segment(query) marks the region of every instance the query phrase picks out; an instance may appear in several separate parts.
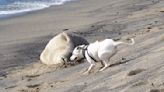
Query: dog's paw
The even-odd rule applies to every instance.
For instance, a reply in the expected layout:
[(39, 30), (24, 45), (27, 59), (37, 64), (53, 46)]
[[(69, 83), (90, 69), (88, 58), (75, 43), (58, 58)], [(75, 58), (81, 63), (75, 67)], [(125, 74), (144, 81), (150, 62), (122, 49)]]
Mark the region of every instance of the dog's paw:
[(88, 72), (88, 70), (82, 73), (84, 75), (88, 75), (93, 72), (89, 70)]
[(104, 67), (99, 70), (100, 72), (106, 69), (106, 67)]
[(111, 65), (107, 65), (103, 67), (98, 71), (103, 71), (104, 70)]
[(87, 71), (82, 73), (84, 74), (82, 75), (88, 75), (90, 73)]

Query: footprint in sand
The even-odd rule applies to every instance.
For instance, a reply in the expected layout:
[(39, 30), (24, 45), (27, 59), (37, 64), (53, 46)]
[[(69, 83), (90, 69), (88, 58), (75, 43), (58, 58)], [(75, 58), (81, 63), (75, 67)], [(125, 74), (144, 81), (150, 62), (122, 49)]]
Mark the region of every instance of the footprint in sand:
[(131, 71), (126, 75), (131, 76), (133, 76), (138, 74), (142, 72), (143, 71), (145, 71), (145, 69), (136, 69)]
[(4, 89), (9, 89), (17, 87), (16, 85), (12, 85), (14, 86), (10, 86)]
[(26, 85), (27, 89), (23, 89), (17, 91), (19, 92), (39, 92), (40, 90), (39, 86), (41, 86), (41, 84), (32, 84), (30, 85)]
[(38, 88), (34, 89), (23, 89), (17, 91), (19, 92), (39, 92), (40, 89)]
[(35, 88), (40, 86), (40, 84), (35, 84), (33, 85), (28, 85), (25, 87), (31, 88)]
[(141, 81), (139, 82), (138, 82), (132, 85), (132, 87), (136, 87), (148, 84), (146, 81)]
[[(27, 78), (27, 81), (31, 81), (32, 79), (40, 76), (41, 75), (26, 75), (25, 78)], [(24, 77), (22, 77), (22, 80), (24, 80)]]
[(152, 89), (148, 92), (164, 92), (164, 89)]

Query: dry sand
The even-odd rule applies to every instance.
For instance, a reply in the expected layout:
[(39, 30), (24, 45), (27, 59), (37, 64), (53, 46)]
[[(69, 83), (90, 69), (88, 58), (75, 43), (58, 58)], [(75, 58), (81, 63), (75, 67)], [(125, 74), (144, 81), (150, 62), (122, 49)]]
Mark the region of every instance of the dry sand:
[[(0, 20), (0, 87), (0, 92), (164, 92), (164, 0), (80, 0), (76, 2), (71, 2), (61, 6), (54, 6), (44, 10), (6, 20)], [(118, 53), (110, 59), (111, 66), (102, 72), (97, 71), (101, 67), (99, 63), (92, 73), (88, 75), (82, 75), (82, 72), (88, 67), (88, 63), (83, 63), (75, 66), (59, 69), (57, 69), (53, 66), (48, 67), (39, 63), (39, 55), (44, 48), (46, 44), (53, 36), (62, 31), (74, 32), (83, 36), (90, 42), (92, 42), (106, 38), (111, 38), (118, 40), (126, 41), (127, 38), (132, 37), (136, 40), (136, 44), (132, 46), (118, 46)]]

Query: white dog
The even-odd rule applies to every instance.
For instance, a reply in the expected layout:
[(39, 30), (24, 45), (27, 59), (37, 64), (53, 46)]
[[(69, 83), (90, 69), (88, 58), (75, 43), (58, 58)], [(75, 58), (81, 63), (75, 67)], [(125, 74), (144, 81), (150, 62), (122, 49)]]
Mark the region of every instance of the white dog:
[(116, 47), (121, 44), (132, 45), (135, 43), (134, 40), (135, 39), (131, 39), (132, 42), (131, 43), (127, 43), (118, 41), (115, 41), (111, 39), (106, 39), (102, 41), (97, 41), (88, 45), (82, 45), (78, 46), (74, 49), (71, 57), (70, 58), (71, 61), (77, 61), (81, 59), (86, 58), (87, 60), (90, 64), (90, 66), (84, 74), (87, 73), (89, 73), (91, 69), (92, 69), (95, 64), (96, 61), (101, 61), (101, 64), (105, 67), (103, 67), (98, 71), (103, 71), (105, 69), (110, 65), (107, 63), (113, 55), (117, 52), (117, 48)]

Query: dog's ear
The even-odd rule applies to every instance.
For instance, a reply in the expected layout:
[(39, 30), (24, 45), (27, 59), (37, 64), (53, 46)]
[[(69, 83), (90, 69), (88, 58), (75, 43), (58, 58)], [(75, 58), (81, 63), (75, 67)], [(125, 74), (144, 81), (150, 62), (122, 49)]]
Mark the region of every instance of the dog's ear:
[(77, 50), (81, 49), (79, 48), (81, 47), (77, 47)]
[(87, 47), (84, 45), (79, 45), (81, 46), (77, 46), (76, 49), (79, 50), (85, 49)]
[(87, 46), (85, 46), (84, 45), (83, 50), (86, 50), (87, 48)]
[(83, 48), (78, 46), (77, 49), (78, 50), (82, 49)]

